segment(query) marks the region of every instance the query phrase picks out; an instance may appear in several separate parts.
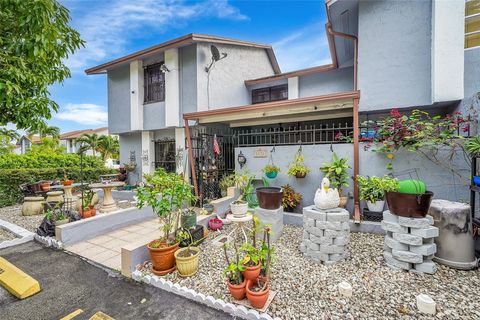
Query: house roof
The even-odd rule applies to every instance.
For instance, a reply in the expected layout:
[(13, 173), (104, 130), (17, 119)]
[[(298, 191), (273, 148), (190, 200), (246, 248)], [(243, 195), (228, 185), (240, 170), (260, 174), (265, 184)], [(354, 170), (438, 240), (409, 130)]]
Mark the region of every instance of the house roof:
[(91, 134), (100, 132), (108, 130), (108, 127), (100, 127), (102, 128), (91, 129), (87, 129), (79, 130), (68, 132), (61, 134), (60, 139), (63, 140), (75, 139), (85, 134)]
[(20, 145), (22, 139), (26, 139), (30, 141), (31, 143), (35, 144), (39, 144), (41, 143), (41, 139), (39, 135), (23, 135), (17, 140), (16, 145)]
[(206, 42), (257, 48), (266, 50), (275, 73), (281, 73), (278, 63), (272, 48), (270, 45), (261, 44), (228, 38), (192, 33), (187, 35), (165, 42), (153, 46), (133, 53), (85, 70), (87, 75), (105, 73), (108, 69), (120, 64), (132, 61), (152, 54), (156, 52), (163, 51), (168, 49), (182, 47), (193, 43)]

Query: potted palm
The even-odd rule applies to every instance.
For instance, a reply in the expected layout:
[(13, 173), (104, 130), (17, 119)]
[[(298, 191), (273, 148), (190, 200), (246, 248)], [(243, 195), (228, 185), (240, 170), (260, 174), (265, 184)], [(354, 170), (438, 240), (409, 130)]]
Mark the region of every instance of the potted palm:
[(280, 168), (272, 163), (273, 164), (267, 164), (262, 170), (268, 178), (273, 179), (277, 177), (278, 173), (279, 171), (280, 173)]
[(153, 211), (159, 218), (163, 235), (161, 238), (152, 241), (147, 245), (153, 265), (151, 270), (154, 274), (162, 276), (175, 270), (175, 258), (174, 253), (179, 248), (179, 243), (176, 238), (172, 235), (172, 231), (177, 229), (179, 216), (181, 209), (196, 199), (192, 192), (192, 186), (186, 183), (182, 177), (175, 173), (167, 173), (162, 167), (150, 175), (145, 175), (145, 186), (137, 188), (138, 207), (142, 208), (147, 205), (152, 207)]
[(240, 262), (239, 252), (236, 243), (234, 242), (235, 257), (235, 261), (230, 261), (227, 250), (228, 246), (226, 242), (224, 245), (224, 253), (227, 264), (227, 266), (224, 270), (223, 275), (227, 277), (227, 285), (230, 292), (233, 298), (237, 300), (241, 300), (244, 299), (246, 293), (245, 289), (246, 283), (245, 279), (243, 277), (243, 271), (245, 271), (245, 268)]
[(388, 176), (382, 177), (384, 178), (373, 176), (362, 176), (358, 175), (356, 178), (359, 185), (360, 199), (366, 201), (369, 211), (374, 212), (382, 212), (384, 207), (385, 201), (385, 192), (396, 191), (398, 184), (398, 180), (394, 178)]
[(293, 161), (289, 164), (289, 168), (288, 169), (287, 174), (293, 176), (297, 178), (304, 178), (309, 171), (310, 173), (310, 169), (305, 165), (304, 160), (304, 156), (302, 155), (300, 149), (296, 154)]
[(343, 188), (347, 187), (349, 186), (348, 179), (348, 169), (350, 168), (347, 163), (348, 159), (347, 157), (341, 158), (337, 157), (335, 151), (332, 156), (332, 161), (328, 163), (324, 163), (320, 170), (330, 181), (330, 186), (333, 188), (337, 188), (340, 196), (340, 202), (339, 207), (345, 208), (348, 201), (348, 197), (343, 194)]

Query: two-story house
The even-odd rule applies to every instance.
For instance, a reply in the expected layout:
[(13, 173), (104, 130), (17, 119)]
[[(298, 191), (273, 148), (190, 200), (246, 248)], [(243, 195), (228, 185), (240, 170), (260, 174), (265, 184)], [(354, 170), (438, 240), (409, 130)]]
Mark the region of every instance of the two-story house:
[[(408, 2), (387, 0), (368, 1), (346, 0), (325, 0), (327, 17), (326, 32), (329, 43), (332, 63), (281, 74), (271, 47), (234, 40), (206, 36), (190, 35), (147, 49), (88, 70), (88, 74), (107, 73), (109, 81), (109, 129), (120, 134), (122, 161), (136, 160), (142, 163), (140, 172), (151, 172), (154, 164), (155, 141), (166, 136), (175, 137), (176, 148), (182, 147), (185, 135), (196, 192), (209, 198), (212, 181), (219, 181), (211, 172), (233, 162), (237, 169), (246, 168), (259, 175), (268, 158), (258, 147), (275, 146), (275, 162), (284, 170), (301, 144), (307, 164), (314, 170), (304, 181), (294, 182), (285, 175), (279, 175), (274, 184), (295, 183), (294, 187), (304, 195), (304, 204), (309, 204), (321, 178), (318, 166), (330, 160), (332, 151), (349, 156), (353, 174), (385, 174), (384, 160), (361, 149), (359, 141), (360, 132), (359, 123), (366, 119), (374, 119), (394, 107), (402, 109), (420, 108), (438, 114), (469, 108), (464, 98), (473, 99), (480, 88), (479, 10), (477, 1), (448, 1), (436, 0)], [(212, 142), (198, 144), (198, 137), (191, 133), (190, 126), (211, 128), (211, 132), (229, 129), (233, 137), (234, 153), (227, 143), (221, 154), (212, 151)], [(425, 171), (424, 178), (442, 198), (453, 198), (440, 187), (446, 178), (418, 159), (408, 158), (403, 163), (405, 169), (416, 166)], [(157, 95), (165, 101), (149, 103), (149, 86), (157, 82), (165, 85)], [(336, 134), (353, 132), (354, 144), (337, 144)], [(211, 59), (210, 45), (218, 46), (220, 57), (227, 55), (208, 70)], [(240, 152), (247, 158), (246, 164), (235, 163)], [(150, 76), (149, 65), (158, 66), (158, 75)], [(457, 197), (467, 192), (463, 188)], [(358, 207), (358, 193), (354, 196)]]

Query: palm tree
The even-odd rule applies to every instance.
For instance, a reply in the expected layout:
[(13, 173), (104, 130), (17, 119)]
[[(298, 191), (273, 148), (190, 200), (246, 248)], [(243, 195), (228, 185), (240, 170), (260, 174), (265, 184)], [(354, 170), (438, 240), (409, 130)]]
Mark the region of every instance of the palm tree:
[(119, 142), (117, 137), (113, 137), (108, 135), (103, 135), (99, 138), (98, 149), (101, 154), (102, 158), (104, 161), (109, 158), (118, 158), (119, 154)]
[(91, 149), (93, 153), (93, 156), (96, 156), (96, 151), (98, 151), (99, 147), (99, 143), (100, 137), (95, 133), (92, 134), (84, 134), (78, 138), (76, 139), (76, 143), (82, 144), (88, 149), (86, 150)]
[(32, 129), (27, 132), (27, 136), (31, 137), (35, 134), (39, 134), (40, 138), (50, 137), (54, 139), (58, 139), (60, 136), (60, 130), (58, 127), (54, 126), (48, 126), (44, 125), (46, 126), (41, 126), (35, 129)]

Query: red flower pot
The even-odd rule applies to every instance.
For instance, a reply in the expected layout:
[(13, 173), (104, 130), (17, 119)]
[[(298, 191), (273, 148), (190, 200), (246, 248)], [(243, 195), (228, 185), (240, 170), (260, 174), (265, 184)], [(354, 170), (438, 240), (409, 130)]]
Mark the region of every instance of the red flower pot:
[(246, 294), (247, 298), (252, 306), (257, 309), (260, 309), (264, 307), (268, 299), (269, 295), (269, 286), (267, 282), (267, 288), (263, 291), (257, 292), (251, 290), (251, 288), (257, 285), (257, 281), (252, 281), (248, 280), (246, 286)]
[(260, 263), (256, 266), (250, 267), (246, 267), (245, 271), (243, 273), (245, 281), (246, 280), (256, 281), (259, 275), (260, 275), (261, 267)]
[(241, 284), (237, 285), (231, 284), (229, 279), (227, 279), (227, 285), (231, 295), (232, 295), (234, 299), (239, 300), (245, 299), (244, 298), (246, 294), (246, 288), (245, 290), (246, 285), (246, 281), (244, 280)]
[(220, 230), (223, 226), (223, 222), (219, 219), (215, 218), (210, 220), (209, 219), (208, 224), (209, 228), (213, 231)]

